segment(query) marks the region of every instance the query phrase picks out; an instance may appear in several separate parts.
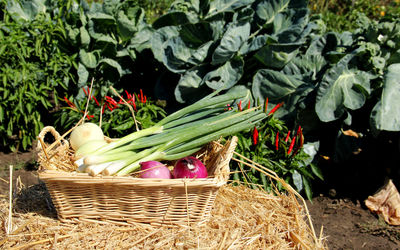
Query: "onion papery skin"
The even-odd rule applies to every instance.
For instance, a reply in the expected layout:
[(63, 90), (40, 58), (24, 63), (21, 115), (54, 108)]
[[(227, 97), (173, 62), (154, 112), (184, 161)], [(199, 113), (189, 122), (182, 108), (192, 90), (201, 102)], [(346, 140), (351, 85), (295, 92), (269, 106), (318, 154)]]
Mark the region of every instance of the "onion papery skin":
[(172, 179), (172, 175), (170, 170), (167, 167), (167, 166), (159, 162), (155, 161), (148, 161), (144, 162), (140, 162), (141, 168), (140, 178), (149, 178), (168, 179)]
[(208, 176), (207, 170), (203, 163), (198, 159), (192, 156), (188, 156), (181, 159), (176, 162), (173, 173), (175, 179), (176, 178), (207, 178)]

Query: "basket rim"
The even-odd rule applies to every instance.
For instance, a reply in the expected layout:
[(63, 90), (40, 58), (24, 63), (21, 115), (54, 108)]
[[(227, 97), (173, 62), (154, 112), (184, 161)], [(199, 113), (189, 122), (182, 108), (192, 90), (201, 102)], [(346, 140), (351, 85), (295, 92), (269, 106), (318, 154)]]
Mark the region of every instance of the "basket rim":
[(91, 176), (86, 173), (70, 172), (64, 172), (56, 170), (40, 170), (38, 172), (39, 178), (46, 182), (51, 181), (63, 182), (78, 183), (82, 183), (93, 184), (95, 183), (107, 185), (108, 184), (135, 185), (156, 186), (154, 185), (171, 186), (181, 186), (186, 184), (190, 186), (207, 186), (211, 185), (216, 186), (221, 186), (227, 183), (226, 182), (222, 182), (213, 177), (203, 178), (195, 179), (197, 178), (186, 178), (168, 179), (146, 178), (140, 178), (132, 176), (104, 176), (100, 175), (96, 176)]

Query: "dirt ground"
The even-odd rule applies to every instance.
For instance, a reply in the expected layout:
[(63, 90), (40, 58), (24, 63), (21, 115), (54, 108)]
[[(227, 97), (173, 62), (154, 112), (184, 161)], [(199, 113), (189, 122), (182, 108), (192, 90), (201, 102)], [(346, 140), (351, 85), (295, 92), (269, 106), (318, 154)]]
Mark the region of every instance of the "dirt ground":
[[(346, 199), (347, 198), (337, 199), (331, 198), (326, 195), (321, 195), (314, 198), (311, 202), (306, 202), (312, 218), (315, 230), (318, 234), (323, 226), (323, 234), (327, 239), (329, 249), (400, 249), (400, 227), (392, 226), (387, 225), (382, 219), (368, 211), (364, 205), (363, 201)], [(9, 165), (12, 164), (16, 170), (13, 175), (15, 184), (22, 183), (26, 186), (37, 185), (39, 181), (36, 174), (31, 169), (35, 167), (35, 158), (33, 153), (29, 153), (8, 154), (0, 153), (0, 195), (4, 195), (9, 190), (8, 181)]]

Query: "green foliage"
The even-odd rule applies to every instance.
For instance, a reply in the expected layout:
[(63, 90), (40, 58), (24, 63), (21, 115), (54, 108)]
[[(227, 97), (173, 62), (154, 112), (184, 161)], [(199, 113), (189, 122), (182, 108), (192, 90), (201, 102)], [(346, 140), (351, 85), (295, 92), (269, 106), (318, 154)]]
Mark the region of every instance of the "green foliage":
[[(238, 134), (238, 144), (236, 152), (268, 168), (276, 173), (281, 178), (294, 187), (297, 191), (305, 194), (310, 200), (312, 197), (312, 181), (316, 178), (323, 179), (321, 172), (316, 165), (312, 163), (314, 156), (318, 149), (316, 144), (310, 143), (303, 145), (303, 138), (300, 127), (296, 130), (289, 130), (281, 120), (271, 117), (264, 123), (251, 131), (242, 132)], [(233, 180), (248, 184), (254, 187), (260, 184), (266, 190), (271, 191), (275, 185), (280, 190), (284, 189), (281, 185), (269, 177), (258, 171), (239, 162), (232, 161), (231, 167), (234, 172), (233, 176)]]
[(62, 50), (60, 45), (65, 41), (66, 35), (63, 28), (62, 20), (44, 12), (44, 1), (37, 0), (25, 2), (21, 5), (15, 1), (2, 2), (6, 8), (2, 14), (3, 19), (0, 23), (0, 77), (1, 81), (0, 90), (0, 145), (9, 150), (27, 149), (33, 142), (43, 126), (45, 115), (53, 106), (57, 99), (57, 93), (67, 89), (71, 80), (73, 83), (73, 76), (69, 73), (74, 63), (74, 58), (67, 55)]
[[(151, 39), (151, 48), (156, 59), (163, 63), (167, 69), (174, 73), (180, 74), (180, 79), (175, 89), (175, 97), (179, 102), (188, 103), (195, 101), (210, 92), (217, 89), (229, 89), (236, 85), (241, 85), (251, 88), (252, 77), (256, 74), (258, 69), (267, 68), (279, 69), (289, 62), (299, 51), (300, 46), (304, 43), (304, 39), (312, 30), (315, 25), (309, 24), (307, 4), (303, 1), (290, 1), (286, 0), (262, 1), (247, 0), (237, 1), (228, 1), (217, 0), (213, 1), (178, 1), (174, 2), (169, 12), (157, 19), (152, 26), (156, 29)], [(274, 105), (276, 100), (271, 100)]]
[(144, 9), (147, 18), (147, 22), (149, 23), (153, 23), (159, 17), (167, 12), (173, 1), (174, 0), (156, 0), (158, 1), (152, 0), (136, 0), (138, 6), (139, 6)]
[[(110, 86), (118, 84), (121, 78), (132, 73), (132, 65), (135, 60), (137, 51), (140, 51), (148, 47), (146, 41), (151, 29), (145, 21), (143, 9), (139, 8), (134, 1), (105, 0), (100, 3), (96, 2), (91, 3), (90, 5), (84, 2), (72, 9), (70, 14), (66, 19), (65, 29), (68, 35), (70, 45), (68, 49), (69, 53), (77, 57), (77, 61), (78, 89), (88, 83), (91, 79), (95, 79), (95, 87), (99, 89), (102, 97), (107, 92)], [(83, 92), (81, 91), (78, 97), (83, 98)]]
[[(127, 104), (117, 97), (113, 98), (107, 95), (103, 100), (99, 92), (93, 91), (92, 97), (89, 101), (88, 110), (88, 115), (84, 118), (91, 122), (99, 124), (101, 118), (101, 127), (105, 135), (111, 138), (118, 138), (137, 130), (150, 127), (166, 116), (166, 112), (164, 111), (163, 107), (144, 96), (142, 91), (138, 94), (132, 94), (126, 91), (122, 95)], [(64, 97), (63, 101), (69, 106), (62, 107), (63, 112), (58, 112), (54, 123), (60, 131), (65, 132), (74, 126), (83, 116), (86, 106), (87, 100), (81, 100)], [(85, 87), (83, 90), (88, 95), (89, 89)], [(135, 119), (138, 126), (136, 128)]]
[(372, 0), (356, 0), (358, 1), (350, 0), (312, 0), (308, 3), (313, 13), (321, 15), (322, 19), (326, 23), (328, 31), (334, 31), (338, 32), (345, 31), (350, 31), (357, 28), (357, 22), (360, 13), (362, 13), (371, 19), (377, 20), (385, 16), (399, 15), (400, 7), (400, 1)]

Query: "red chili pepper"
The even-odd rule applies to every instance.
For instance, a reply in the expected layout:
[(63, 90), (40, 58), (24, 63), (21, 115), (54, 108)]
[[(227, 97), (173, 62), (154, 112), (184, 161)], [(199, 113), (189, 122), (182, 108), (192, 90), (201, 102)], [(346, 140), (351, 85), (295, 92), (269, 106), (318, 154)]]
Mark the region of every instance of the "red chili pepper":
[(113, 106), (112, 109), (114, 109), (118, 107), (118, 103), (112, 98), (108, 96), (106, 96), (106, 101)]
[(288, 141), (291, 131), (289, 130), (285, 139), (285, 143)]
[(99, 102), (98, 101), (94, 95), (93, 98), (98, 106), (101, 106)]
[(130, 100), (131, 99), (131, 95), (126, 89), (125, 91), (127, 98), (127, 100)]
[(296, 136), (300, 134), (302, 129), (301, 128), (300, 124), (296, 133)]
[(140, 89), (140, 94), (139, 99), (143, 104), (143, 93), (142, 89)]
[(296, 137), (293, 137), (291, 143), (287, 152), (288, 156), (292, 151), (294, 146), (296, 139), (295, 141)]
[(72, 108), (76, 108), (75, 104), (70, 101), (67, 97), (64, 97), (64, 99), (68, 105)]
[(112, 106), (108, 103), (107, 102), (107, 106), (110, 111), (113, 111), (114, 109), (114, 107), (110, 107)]
[(94, 118), (94, 115), (91, 115), (87, 114), (86, 116), (88, 119), (89, 120), (92, 118)]
[(84, 87), (82, 87), (83, 92), (84, 91), (86, 97), (88, 94)]
[(103, 104), (103, 106), (101, 112), (103, 115), (105, 110), (106, 104)]
[(257, 145), (258, 141), (259, 133), (256, 127), (254, 127), (253, 134), (253, 145)]
[(296, 134), (296, 138), (297, 136), (299, 141), (299, 145), (296, 149), (293, 154), (293, 156), (297, 154), (299, 150), (303, 147), (304, 140), (303, 139), (302, 129), (301, 126), (299, 126)]
[(265, 107), (265, 114), (267, 112), (268, 106), (268, 97), (266, 98)]
[(275, 146), (277, 152), (279, 148), (279, 130), (276, 135), (275, 142)]
[(283, 102), (279, 103), (267, 114), (270, 115), (276, 112), (276, 110), (280, 108), (283, 104)]
[(250, 106), (251, 104), (249, 99), (248, 106), (247, 108), (250, 109)]

